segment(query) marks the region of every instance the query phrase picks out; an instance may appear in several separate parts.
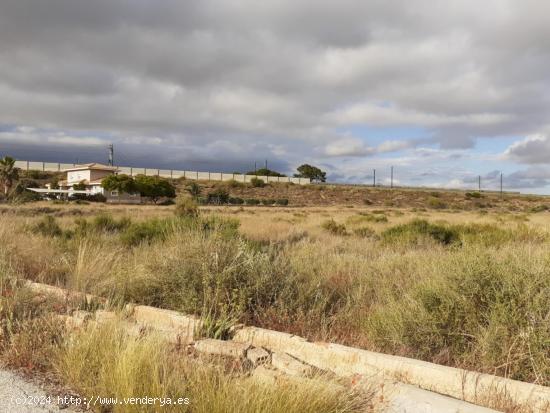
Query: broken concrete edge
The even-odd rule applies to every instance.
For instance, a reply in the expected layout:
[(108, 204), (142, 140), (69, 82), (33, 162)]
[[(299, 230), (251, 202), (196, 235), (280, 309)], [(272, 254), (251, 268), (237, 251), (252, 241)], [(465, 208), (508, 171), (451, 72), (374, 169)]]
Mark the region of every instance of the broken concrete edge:
[(85, 300), (88, 304), (95, 301), (105, 305), (109, 303), (107, 299), (90, 294), (70, 290), (46, 284), (38, 283), (30, 281), (25, 281), (24, 286), (34, 292), (40, 294), (46, 294), (54, 296), (61, 299), (66, 300), (72, 299)]
[[(197, 351), (210, 355), (225, 356), (242, 359), (246, 356), (252, 368), (249, 379), (264, 385), (287, 384), (299, 386), (305, 385), (312, 386), (317, 382), (325, 388), (335, 392), (351, 392), (356, 395), (358, 390), (366, 395), (370, 394), (376, 397), (377, 406), (391, 408), (395, 411), (425, 411), (428, 407), (432, 409), (436, 408), (438, 413), (496, 413), (496, 411), (480, 407), (467, 402), (444, 396), (401, 383), (387, 381), (376, 384), (371, 381), (366, 381), (360, 384), (354, 385), (348, 382), (344, 384), (340, 381), (325, 374), (310, 375), (312, 367), (285, 353), (271, 353), (272, 363), (257, 364), (253, 361), (261, 360), (267, 362), (269, 353), (261, 347), (253, 347), (249, 344), (211, 339), (204, 339), (195, 342), (194, 346)], [(102, 324), (115, 322), (130, 336), (138, 337), (146, 333), (137, 323), (128, 321), (124, 314), (101, 310), (96, 310), (95, 314), (84, 311), (76, 311), (71, 315), (60, 315), (65, 321), (68, 328), (77, 329), (87, 326), (97, 327)]]
[(506, 395), (511, 401), (519, 405), (528, 406), (542, 412), (546, 410), (550, 401), (550, 388), (482, 373), (473, 372), (461, 369), (439, 365), (419, 360), (384, 354), (328, 343), (312, 343), (301, 337), (285, 333), (253, 327), (245, 327), (236, 332), (232, 340), (268, 348), (275, 352), (284, 352), (306, 363), (322, 369), (331, 371), (340, 376), (380, 377), (384, 379), (396, 379), (419, 387), (423, 389), (469, 402), (478, 403), (486, 396), (492, 394)]
[[(477, 403), (488, 395), (495, 394), (505, 396), (518, 405), (526, 405), (540, 412), (545, 412), (550, 404), (550, 388), (491, 375), (440, 365), (419, 360), (390, 355), (329, 343), (312, 343), (301, 337), (286, 333), (253, 327), (240, 326), (235, 330), (232, 341), (250, 344), (257, 348), (262, 347), (274, 352), (285, 353), (303, 362), (319, 369), (329, 371), (341, 377), (357, 376), (387, 380), (396, 379), (413, 385), (425, 390), (468, 402)], [(193, 343), (203, 323), (198, 317), (185, 315), (175, 311), (140, 305), (129, 304), (125, 308), (126, 313), (135, 320), (138, 326), (147, 326), (164, 333), (169, 341), (187, 344)], [(62, 298), (72, 295), (90, 300), (106, 300), (89, 294), (70, 292), (61, 288), (29, 281), (26, 285), (35, 291), (52, 294)]]

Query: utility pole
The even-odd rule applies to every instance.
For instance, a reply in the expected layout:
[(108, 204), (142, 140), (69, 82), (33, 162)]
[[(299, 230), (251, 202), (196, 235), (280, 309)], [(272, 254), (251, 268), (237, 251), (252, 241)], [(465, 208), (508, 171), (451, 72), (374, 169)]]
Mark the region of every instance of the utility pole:
[(393, 189), (393, 166), (391, 166), (391, 177), (390, 184), (390, 188)]
[(266, 158), (265, 163), (265, 168), (267, 171), (268, 167), (268, 162)]
[(478, 192), (481, 192), (481, 177), (479, 174), (478, 179)]
[(109, 144), (108, 148), (109, 152), (109, 158), (108, 163), (110, 166), (114, 166), (114, 148), (113, 144)]
[(373, 187), (376, 187), (376, 169), (373, 169)]

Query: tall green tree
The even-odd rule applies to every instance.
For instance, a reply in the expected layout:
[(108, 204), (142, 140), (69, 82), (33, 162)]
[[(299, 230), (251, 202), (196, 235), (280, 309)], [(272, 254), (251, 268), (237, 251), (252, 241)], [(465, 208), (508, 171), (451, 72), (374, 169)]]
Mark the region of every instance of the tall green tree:
[(130, 176), (123, 174), (118, 175), (110, 175), (102, 180), (101, 186), (108, 191), (117, 191), (120, 193), (135, 193), (138, 189), (137, 185), (134, 179)]
[(136, 185), (138, 190), (142, 196), (150, 198), (155, 204), (162, 198), (175, 198), (176, 194), (175, 187), (167, 180), (158, 176), (154, 176), (138, 175), (135, 179)]
[(314, 181), (321, 182), (326, 182), (326, 173), (319, 168), (308, 164), (303, 164), (297, 168), (298, 174), (295, 174), (295, 177), (308, 178)]
[(19, 180), (19, 168), (15, 168), (15, 159), (6, 155), (3, 159), (0, 159), (0, 182), (4, 188), (4, 194), (7, 195), (10, 190), (13, 186), (15, 181)]

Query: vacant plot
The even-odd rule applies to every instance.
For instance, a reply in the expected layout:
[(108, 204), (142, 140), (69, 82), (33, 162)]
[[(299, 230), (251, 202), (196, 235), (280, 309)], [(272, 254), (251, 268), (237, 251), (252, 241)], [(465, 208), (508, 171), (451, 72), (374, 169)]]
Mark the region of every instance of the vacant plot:
[(175, 206), (158, 207), (32, 204), (28, 206), (4, 206), (0, 218), (0, 272), (2, 279), (25, 278), (97, 294), (121, 303), (136, 302), (200, 315), (209, 321), (207, 335), (226, 338), (232, 325), (240, 322), (295, 333), (315, 340), (326, 340), (481, 371), (545, 385), (550, 385), (550, 232), (549, 212), (461, 211), (437, 208), (423, 209), (370, 206), (297, 208), (283, 207), (211, 207), (175, 216)]

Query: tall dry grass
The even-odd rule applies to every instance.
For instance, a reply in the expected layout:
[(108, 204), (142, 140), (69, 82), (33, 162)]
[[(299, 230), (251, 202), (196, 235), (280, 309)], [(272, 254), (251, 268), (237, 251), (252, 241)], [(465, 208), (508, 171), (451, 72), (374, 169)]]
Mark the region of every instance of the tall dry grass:
[[(315, 339), (328, 340), (501, 375), (542, 384), (550, 384), (550, 340), (549, 325), (550, 269), (548, 265), (548, 232), (544, 212), (518, 221), (513, 214), (469, 214), (446, 211), (422, 213), (427, 221), (412, 221), (420, 212), (317, 209), (304, 213), (294, 210), (246, 210), (241, 213), (203, 213), (201, 217), (166, 217), (164, 208), (157, 218), (152, 211), (134, 220), (122, 220), (124, 210), (116, 209), (117, 218), (87, 218), (87, 225), (65, 216), (54, 220), (63, 233), (45, 234), (35, 229), (42, 217), (0, 217), (0, 270), (6, 274), (57, 283), (109, 297), (122, 302), (132, 301), (201, 315), (211, 321), (216, 335), (227, 334), (232, 323), (243, 322), (287, 331)], [(346, 230), (333, 233), (322, 228), (322, 223), (331, 218)], [(355, 231), (364, 227), (367, 221), (369, 232)], [(236, 218), (244, 223), (240, 230)]]
[(227, 412), (244, 413), (248, 412), (301, 413), (314, 412), (341, 413), (364, 412), (372, 402), (371, 395), (360, 394), (316, 381), (295, 383), (276, 383), (272, 385), (263, 384), (234, 371), (198, 362), (180, 353), (175, 352), (154, 336), (142, 338), (129, 337), (114, 324), (95, 328), (89, 328), (75, 335), (61, 347), (55, 356), (57, 372), (86, 398), (91, 399), (95, 397), (123, 399), (133, 397), (169, 398), (173, 400), (188, 398), (188, 404), (162, 406), (158, 403), (147, 406), (115, 404), (110, 411), (117, 413), (145, 411), (158, 412), (202, 412), (206, 413)]

